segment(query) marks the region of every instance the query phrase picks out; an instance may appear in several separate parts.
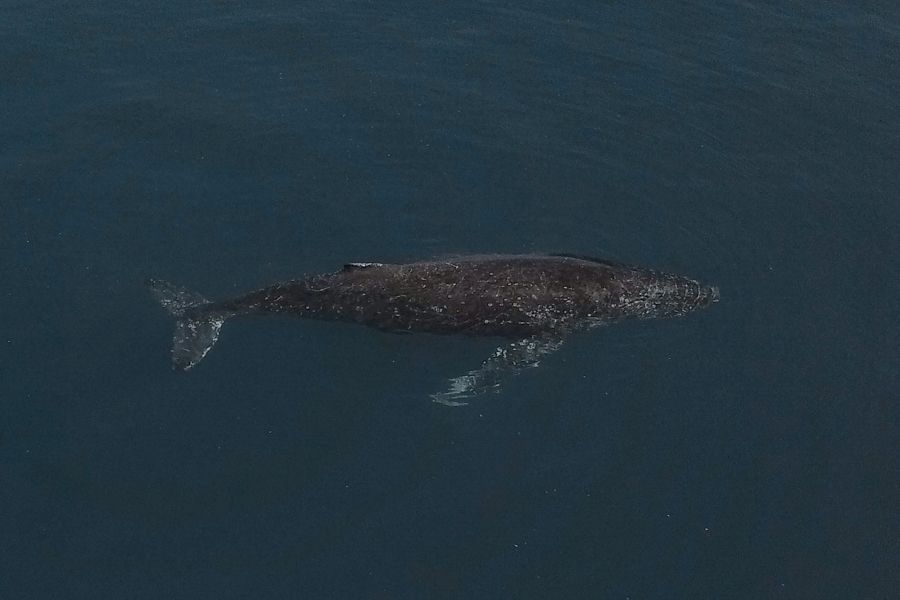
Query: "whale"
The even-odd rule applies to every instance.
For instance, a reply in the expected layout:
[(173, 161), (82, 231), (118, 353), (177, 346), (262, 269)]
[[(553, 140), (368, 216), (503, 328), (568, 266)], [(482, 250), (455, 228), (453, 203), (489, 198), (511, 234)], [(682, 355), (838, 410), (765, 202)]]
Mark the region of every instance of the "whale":
[(171, 352), (172, 365), (179, 370), (191, 370), (206, 356), (216, 342), (223, 324), (234, 316), (288, 314), (306, 318), (357, 323), (387, 332), (450, 334), (504, 338), (508, 340), (477, 368), (450, 380), (447, 390), (431, 395), (434, 401), (453, 406), (466, 404), (465, 399), (490, 391), (499, 391), (502, 377), (539, 365), (542, 357), (558, 349), (569, 335), (629, 319), (651, 319), (683, 316), (721, 300), (719, 288), (679, 275), (578, 254), (472, 255), (405, 263), (351, 262), (332, 273), (316, 274), (274, 284), (231, 299), (213, 302), (194, 292), (161, 279), (148, 279), (147, 285), (160, 304), (176, 319)]

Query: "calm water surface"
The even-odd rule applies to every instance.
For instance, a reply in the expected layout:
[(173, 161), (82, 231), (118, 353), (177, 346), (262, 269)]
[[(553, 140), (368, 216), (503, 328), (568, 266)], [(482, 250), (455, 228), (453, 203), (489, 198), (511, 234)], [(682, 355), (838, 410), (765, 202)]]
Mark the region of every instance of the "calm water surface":
[[(2, 335), (0, 339), (0, 598), (892, 598), (900, 587), (900, 345), (900, 167), (900, 9), (896, 3), (689, 1), (676, 3), (326, 2), (99, 2), (0, 4), (0, 255)], [(351, 261), (404, 261), (459, 253), (565, 251), (604, 256), (684, 274), (720, 285), (722, 303), (682, 320), (622, 325), (579, 337), (495, 394), (461, 410), (432, 404), (427, 397), (447, 379), (477, 366), (497, 341), (384, 334), (358, 327), (275, 318), (229, 322), (215, 351), (189, 375), (168, 368), (170, 322), (141, 285), (147, 276), (166, 277), (216, 298)]]

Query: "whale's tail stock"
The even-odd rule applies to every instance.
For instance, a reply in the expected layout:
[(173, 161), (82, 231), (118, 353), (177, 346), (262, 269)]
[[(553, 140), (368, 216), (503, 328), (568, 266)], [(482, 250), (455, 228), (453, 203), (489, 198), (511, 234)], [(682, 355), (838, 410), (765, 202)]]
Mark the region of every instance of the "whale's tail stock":
[(146, 283), (154, 296), (159, 302), (176, 320), (171, 353), (173, 367), (186, 371), (201, 361), (216, 342), (222, 325), (230, 314), (203, 310), (210, 303), (207, 299), (198, 294), (160, 279), (148, 279)]

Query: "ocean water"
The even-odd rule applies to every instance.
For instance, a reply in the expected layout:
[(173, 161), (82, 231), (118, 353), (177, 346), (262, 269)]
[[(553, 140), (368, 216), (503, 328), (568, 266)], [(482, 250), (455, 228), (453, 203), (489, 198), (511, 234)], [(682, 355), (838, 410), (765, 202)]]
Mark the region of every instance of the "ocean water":
[[(0, 2), (0, 494), (0, 598), (900, 598), (900, 307), (900, 6), (892, 2), (452, 2), (18, 2)], [(454, 254), (546, 251), (598, 255), (687, 275), (721, 286), (721, 303), (680, 320), (622, 324), (579, 336), (501, 390), (460, 409), (434, 404), (428, 395), (488, 357), (498, 340), (381, 333), (361, 327), (282, 318), (229, 321), (215, 350), (191, 373), (174, 372), (167, 361), (172, 323), (142, 285), (147, 277), (164, 277), (216, 298), (355, 261), (406, 261)]]

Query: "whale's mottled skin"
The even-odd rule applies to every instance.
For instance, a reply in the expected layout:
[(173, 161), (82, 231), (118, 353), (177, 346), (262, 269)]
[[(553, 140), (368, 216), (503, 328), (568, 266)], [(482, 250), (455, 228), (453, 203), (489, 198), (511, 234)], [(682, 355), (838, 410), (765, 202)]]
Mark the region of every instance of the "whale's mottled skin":
[(479, 369), (452, 381), (451, 391), (434, 397), (448, 404), (487, 389), (496, 389), (498, 373), (536, 365), (538, 357), (558, 347), (567, 334), (627, 318), (647, 319), (683, 315), (719, 300), (718, 289), (681, 276), (613, 262), (571, 255), (492, 255), (463, 257), (403, 264), (349, 263), (336, 272), (280, 283), (223, 302), (213, 302), (157, 279), (148, 282), (157, 297), (178, 319), (172, 353), (173, 364), (185, 370), (199, 362), (212, 346), (224, 321), (236, 315), (286, 313), (309, 318), (356, 322), (383, 330), (506, 337), (516, 341), (500, 350)]

